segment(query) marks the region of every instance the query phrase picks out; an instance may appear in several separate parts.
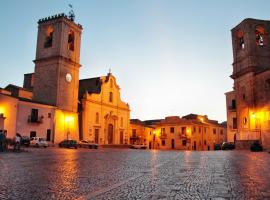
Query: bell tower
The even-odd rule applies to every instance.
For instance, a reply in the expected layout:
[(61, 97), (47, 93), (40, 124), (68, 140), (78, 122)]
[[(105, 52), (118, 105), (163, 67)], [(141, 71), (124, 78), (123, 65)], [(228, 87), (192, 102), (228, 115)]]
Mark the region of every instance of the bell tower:
[(64, 14), (57, 15), (41, 19), (38, 22), (38, 32), (36, 54), (36, 59), (34, 60), (35, 68), (33, 90), (33, 100), (39, 102), (55, 106), (62, 110), (72, 112), (77, 112), (78, 93), (79, 81), (80, 55), (80, 50), (82, 27), (80, 24), (76, 24), (73, 20), (73, 18), (68, 17)]
[[(270, 27), (270, 21), (266, 20), (262, 20), (247, 18), (231, 30), (232, 35), (233, 57), (233, 72), (231, 77), (234, 81), (234, 91), (235, 95), (234, 99), (234, 105), (230, 112), (234, 118), (233, 128), (236, 134), (236, 140), (252, 140), (258, 140), (265, 144), (266, 140), (270, 141), (268, 134), (270, 127), (264, 126), (269, 123), (264, 123), (264, 119), (269, 118), (267, 113), (270, 107)], [(257, 113), (264, 113), (260, 115)], [(265, 118), (261, 116), (267, 116)]]

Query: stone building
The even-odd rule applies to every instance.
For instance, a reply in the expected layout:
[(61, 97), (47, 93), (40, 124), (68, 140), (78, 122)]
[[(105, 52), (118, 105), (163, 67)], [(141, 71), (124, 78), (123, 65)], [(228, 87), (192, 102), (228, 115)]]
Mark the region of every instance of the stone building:
[[(142, 122), (137, 120), (131, 121), (131, 137), (136, 138), (139, 143), (145, 142), (149, 148), (159, 149), (163, 149), (194, 150), (214, 150), (215, 145), (219, 145), (227, 141), (227, 137), (226, 126), (223, 125), (214, 120), (210, 120), (207, 116), (198, 115), (194, 114), (190, 114), (182, 117), (176, 116), (169, 116), (164, 119), (151, 121), (151, 120)], [(149, 127), (149, 130), (147, 131), (146, 127)], [(136, 133), (136, 135), (132, 134)]]
[(38, 20), (38, 32), (35, 65), (35, 69), (34, 73), (25, 74), (23, 87), (16, 86), (10, 84), (5, 88), (0, 90), (0, 130), (5, 130), (10, 138), (14, 137), (16, 133), (33, 137), (35, 136), (42, 137), (54, 143), (57, 143), (64, 139), (84, 139), (94, 141), (100, 144), (129, 144), (129, 138), (128, 133), (130, 112), (128, 104), (121, 101), (120, 96), (120, 88), (117, 84), (115, 78), (110, 72), (107, 76), (83, 80), (79, 81), (80, 57), (80, 50), (82, 26), (74, 22), (73, 18), (68, 17), (64, 14), (57, 15)]
[(231, 30), (232, 35), (233, 53), (233, 72), (231, 77), (234, 81), (233, 91), (226, 93), (227, 103), (228, 132), (230, 141), (236, 141), (236, 148), (249, 148), (250, 144), (256, 141), (260, 141), (264, 148), (270, 149), (270, 77), (270, 26), (270, 21), (253, 19), (248, 18), (244, 20)]

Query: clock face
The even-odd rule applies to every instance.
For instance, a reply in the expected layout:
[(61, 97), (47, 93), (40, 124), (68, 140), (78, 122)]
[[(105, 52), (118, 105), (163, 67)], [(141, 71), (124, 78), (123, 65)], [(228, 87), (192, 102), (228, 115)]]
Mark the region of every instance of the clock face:
[(66, 76), (66, 80), (67, 82), (71, 82), (72, 81), (72, 77), (70, 73), (67, 73)]

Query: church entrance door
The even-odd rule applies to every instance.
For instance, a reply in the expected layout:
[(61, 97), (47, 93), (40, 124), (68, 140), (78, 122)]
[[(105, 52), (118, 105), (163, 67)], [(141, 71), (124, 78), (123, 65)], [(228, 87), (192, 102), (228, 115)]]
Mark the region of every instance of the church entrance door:
[(108, 126), (108, 144), (113, 144), (113, 126), (114, 125), (110, 124)]

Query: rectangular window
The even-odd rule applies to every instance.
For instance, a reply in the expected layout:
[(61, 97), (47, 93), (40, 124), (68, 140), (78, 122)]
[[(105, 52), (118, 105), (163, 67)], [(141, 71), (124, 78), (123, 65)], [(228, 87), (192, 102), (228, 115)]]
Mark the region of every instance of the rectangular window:
[(194, 125), (193, 130), (193, 132), (196, 133), (196, 127)]
[(231, 103), (232, 109), (236, 109), (236, 100), (234, 98)]
[(204, 133), (206, 133), (206, 127), (204, 127)]
[(48, 118), (51, 118), (51, 113), (48, 113)]
[(174, 127), (170, 127), (170, 133), (174, 133)]
[(161, 133), (164, 134), (165, 132), (165, 128), (161, 128)]
[(31, 122), (37, 122), (38, 120), (38, 109), (32, 109), (31, 112)]
[(206, 145), (206, 140), (204, 140), (204, 145)]
[(165, 140), (162, 140), (162, 146), (165, 146), (166, 144)]
[(201, 133), (201, 127), (199, 127), (199, 133)]
[(223, 130), (221, 128), (220, 132), (221, 136), (223, 134)]
[(181, 127), (181, 132), (182, 134), (186, 134), (186, 127)]
[(237, 129), (237, 118), (233, 118), (233, 129)]
[(136, 129), (132, 129), (132, 137), (136, 137)]
[(213, 134), (216, 134), (216, 129), (214, 127), (213, 132)]

